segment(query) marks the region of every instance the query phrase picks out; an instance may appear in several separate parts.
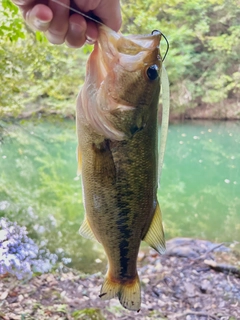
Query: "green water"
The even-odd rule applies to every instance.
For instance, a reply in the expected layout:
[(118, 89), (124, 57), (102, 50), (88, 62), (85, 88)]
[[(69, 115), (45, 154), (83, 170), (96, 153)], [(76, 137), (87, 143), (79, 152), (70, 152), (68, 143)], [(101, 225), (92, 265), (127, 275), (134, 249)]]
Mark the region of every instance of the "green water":
[[(75, 125), (73, 121), (28, 123), (27, 122), (7, 128), (8, 134), (0, 145), (0, 216), (6, 216), (15, 221), (27, 226), (30, 235), (39, 243), (58, 253), (59, 257), (70, 257), (73, 261), (68, 265), (84, 271), (91, 272), (105, 269), (106, 262), (100, 244), (84, 239), (78, 235), (78, 230), (84, 215), (81, 191), (81, 182), (76, 175), (76, 146)], [(216, 241), (226, 242), (240, 241), (240, 122), (188, 122), (170, 125), (166, 154), (159, 194), (159, 199), (163, 214), (166, 233), (167, 238), (178, 236), (201, 238)]]

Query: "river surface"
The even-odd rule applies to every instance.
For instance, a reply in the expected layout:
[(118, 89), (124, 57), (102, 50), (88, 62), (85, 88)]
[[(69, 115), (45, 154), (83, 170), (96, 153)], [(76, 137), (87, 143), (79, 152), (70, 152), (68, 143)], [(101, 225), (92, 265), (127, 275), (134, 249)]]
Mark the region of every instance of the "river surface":
[[(86, 272), (93, 272), (97, 270), (106, 270), (106, 260), (101, 246), (96, 242), (84, 239), (77, 233), (84, 214), (80, 180), (77, 176), (75, 123), (73, 121), (31, 122), (26, 121), (7, 128), (8, 134), (0, 145), (0, 216), (4, 216), (27, 227), (30, 236), (42, 246), (46, 246), (53, 252), (57, 252), (59, 259), (70, 257), (71, 261), (68, 265)], [(178, 236), (206, 239), (218, 242), (233, 242), (240, 241), (240, 122), (231, 122), (189, 121), (170, 125), (165, 158), (160, 187), (158, 194), (163, 215), (165, 231), (167, 239)]]

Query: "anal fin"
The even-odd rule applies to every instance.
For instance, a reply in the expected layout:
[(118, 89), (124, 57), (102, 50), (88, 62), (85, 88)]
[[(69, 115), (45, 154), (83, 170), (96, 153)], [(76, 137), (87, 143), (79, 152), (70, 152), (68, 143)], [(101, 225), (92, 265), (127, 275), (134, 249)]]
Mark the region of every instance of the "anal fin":
[(93, 240), (96, 240), (96, 238), (88, 222), (86, 217), (85, 217), (83, 222), (81, 226), (80, 227), (79, 232), (82, 237)]
[(162, 224), (162, 217), (160, 207), (158, 202), (157, 204), (153, 218), (150, 226), (148, 231), (143, 239), (146, 242), (154, 249), (161, 254), (165, 253), (165, 241), (164, 232)]

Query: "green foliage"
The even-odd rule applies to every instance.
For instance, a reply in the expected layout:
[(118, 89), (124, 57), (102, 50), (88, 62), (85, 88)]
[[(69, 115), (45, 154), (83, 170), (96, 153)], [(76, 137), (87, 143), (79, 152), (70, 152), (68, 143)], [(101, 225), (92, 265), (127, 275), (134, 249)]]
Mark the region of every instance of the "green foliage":
[[(189, 1), (177, 0), (166, 1), (148, 0), (128, 0), (123, 3), (124, 31), (131, 33), (148, 33), (155, 29), (159, 29), (168, 37), (170, 44), (170, 50), (166, 59), (166, 63), (172, 88), (172, 105), (179, 108), (193, 106), (203, 103), (211, 104), (223, 102), (227, 99), (235, 99), (236, 102), (239, 97), (240, 75), (238, 61), (240, 54), (240, 26), (239, 22), (240, 14), (240, 8), (237, 0), (193, 0)], [(165, 51), (164, 45), (161, 52)]]
[(72, 313), (73, 318), (76, 320), (84, 319), (85, 320), (103, 320), (105, 319), (103, 315), (102, 314), (100, 309), (92, 308), (85, 308), (87, 309), (77, 310)]
[(0, 6), (0, 36), (3, 40), (8, 41), (8, 40), (12, 41), (16, 41), (20, 38), (25, 38), (24, 29), (24, 24), (23, 20), (18, 14), (18, 8), (9, 0), (3, 0), (2, 2), (2, 6)]
[[(122, 0), (123, 25), (122, 32), (127, 33), (148, 33), (155, 29), (159, 29), (168, 37), (170, 44), (170, 51), (165, 61), (171, 83), (172, 106), (181, 111), (189, 107), (204, 104), (221, 104), (239, 99), (240, 85), (240, 73), (238, 65), (238, 61), (240, 54), (240, 26), (239, 22), (240, 10), (237, 0), (192, 0), (188, 1), (178, 0), (165, 1), (161, 0)], [(3, 79), (0, 83), (0, 116), (17, 115), (22, 112), (26, 106), (28, 111), (39, 109), (49, 113), (74, 114), (75, 99), (84, 78), (87, 54), (91, 51), (92, 46), (86, 45), (81, 50), (69, 49), (64, 45), (58, 46), (49, 44), (43, 34), (39, 32), (33, 33), (25, 25), (16, 7), (8, 0), (4, 0), (0, 9), (0, 72)], [(166, 43), (162, 39), (161, 50), (163, 55), (166, 49)]]
[(30, 112), (36, 108), (51, 113), (52, 111), (63, 114), (73, 114), (75, 109), (75, 98), (84, 79), (86, 55), (80, 50), (75, 50), (62, 46), (56, 46), (49, 44), (44, 35), (39, 32), (33, 33), (24, 25), (16, 7), (10, 1), (6, 0), (0, 8), (0, 16), (2, 37), (0, 37), (0, 69), (2, 81), (0, 83), (0, 117), (12, 116), (16, 116), (23, 111), (26, 106)]

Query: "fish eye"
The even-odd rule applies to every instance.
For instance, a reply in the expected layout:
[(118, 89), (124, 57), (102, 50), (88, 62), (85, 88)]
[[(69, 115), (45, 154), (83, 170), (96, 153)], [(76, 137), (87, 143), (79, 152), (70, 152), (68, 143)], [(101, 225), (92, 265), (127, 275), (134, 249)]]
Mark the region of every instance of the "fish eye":
[(147, 75), (149, 79), (153, 81), (153, 80), (157, 79), (158, 75), (158, 66), (155, 64), (151, 66), (147, 69)]

